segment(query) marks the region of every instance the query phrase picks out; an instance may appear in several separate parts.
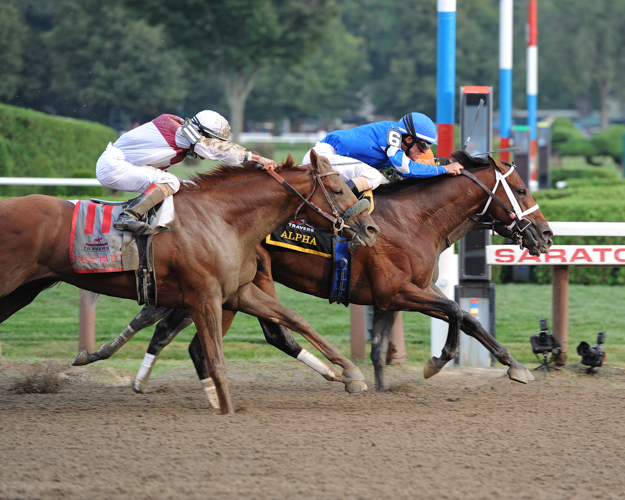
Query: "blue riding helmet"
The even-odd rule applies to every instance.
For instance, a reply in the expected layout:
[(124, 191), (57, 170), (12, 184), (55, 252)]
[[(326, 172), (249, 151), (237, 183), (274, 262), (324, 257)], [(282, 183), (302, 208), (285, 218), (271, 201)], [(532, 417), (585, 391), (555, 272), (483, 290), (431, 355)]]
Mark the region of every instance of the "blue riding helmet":
[(418, 139), (427, 143), (437, 145), (436, 139), (437, 137), (436, 127), (432, 120), (424, 114), (414, 112), (405, 115), (398, 123), (398, 129), (401, 134), (410, 135), (414, 141)]

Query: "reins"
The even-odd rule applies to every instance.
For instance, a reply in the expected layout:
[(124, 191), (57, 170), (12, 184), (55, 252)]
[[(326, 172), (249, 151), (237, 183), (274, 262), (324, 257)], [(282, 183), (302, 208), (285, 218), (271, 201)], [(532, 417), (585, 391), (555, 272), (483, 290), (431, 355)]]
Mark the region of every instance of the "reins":
[[(478, 217), (484, 215), (490, 205), (491, 201), (495, 201), (504, 211), (512, 221), (511, 225), (506, 225), (502, 223), (509, 231), (522, 233), (533, 223), (524, 217), (539, 209), (538, 203), (523, 212), (506, 179), (515, 169), (515, 165), (513, 163), (507, 173), (503, 174), (495, 168), (496, 180), (495, 187), (491, 190), (480, 180), (473, 174), (464, 168), (460, 173), (473, 181), (484, 191), (489, 195), (489, 199), (480, 213), (476, 214)], [(494, 193), (497, 190), (500, 181), (513, 208), (511, 211)], [(487, 225), (490, 223), (482, 223)]]
[[(310, 171), (313, 178), (313, 188), (308, 196), (304, 197), (283, 178), (273, 170), (267, 170), (267, 173), (270, 175), (288, 190), (300, 198), (302, 202), (295, 212), (295, 219), (298, 213), (305, 203), (317, 213), (331, 222), (335, 236), (345, 228), (350, 228), (345, 224), (345, 220), (349, 220), (344, 214), (336, 204), (331, 198), (321, 180), (321, 178), (330, 175), (340, 175), (337, 171), (332, 171), (321, 174), (314, 170)], [(332, 216), (328, 213), (309, 201), (315, 191), (317, 183), (319, 184), (326, 199), (332, 210)], [(353, 217), (358, 214), (352, 214), (351, 217)], [(349, 212), (353, 207), (350, 207)], [(354, 205), (355, 207), (359, 202)]]

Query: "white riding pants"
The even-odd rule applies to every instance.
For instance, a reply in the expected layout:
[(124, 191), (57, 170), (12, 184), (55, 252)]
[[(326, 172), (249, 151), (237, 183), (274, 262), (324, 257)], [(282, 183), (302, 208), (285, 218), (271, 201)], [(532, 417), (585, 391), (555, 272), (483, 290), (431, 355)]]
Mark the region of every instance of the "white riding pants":
[[(328, 158), (334, 170), (340, 173), (341, 179), (346, 182), (358, 177), (364, 177), (369, 184), (368, 189), (376, 189), (380, 184), (386, 183), (386, 179), (383, 174), (376, 169), (356, 159), (344, 156), (338, 155), (334, 147), (327, 143), (317, 142), (313, 148), (318, 155)], [(304, 157), (302, 164), (310, 164), (310, 150)]]
[(103, 186), (116, 190), (136, 192), (144, 192), (151, 184), (167, 184), (173, 189), (174, 193), (178, 191), (180, 187), (180, 181), (176, 176), (165, 171), (149, 166), (143, 166), (132, 164), (126, 160), (122, 151), (109, 143), (108, 147), (99, 158), (96, 165), (96, 174), (97, 178)]

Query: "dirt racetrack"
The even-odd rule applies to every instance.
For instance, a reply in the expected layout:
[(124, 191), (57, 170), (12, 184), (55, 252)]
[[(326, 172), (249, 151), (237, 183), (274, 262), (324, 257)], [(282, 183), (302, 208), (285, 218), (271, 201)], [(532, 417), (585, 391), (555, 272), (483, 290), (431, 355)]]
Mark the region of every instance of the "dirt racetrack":
[[(525, 386), (508, 380), (503, 370), (452, 369), (424, 382), (418, 367), (390, 367), (391, 391), (348, 396), (340, 385), (324, 381), (294, 362), (229, 362), (229, 379), (237, 416), (222, 417), (210, 409), (190, 368), (153, 378), (149, 395), (135, 395), (128, 386), (130, 379), (117, 375), (117, 386), (110, 381), (114, 370), (101, 367), (66, 370), (67, 383), (59, 394), (18, 394), (9, 390), (16, 373), (28, 371), (29, 365), (0, 362), (0, 499), (310, 499), (587, 499), (625, 498), (625, 372), (604, 366), (597, 377), (586, 376), (578, 369), (558, 373)], [(373, 380), (370, 366), (361, 365), (369, 381)], [(107, 384), (98, 374), (107, 374)]]

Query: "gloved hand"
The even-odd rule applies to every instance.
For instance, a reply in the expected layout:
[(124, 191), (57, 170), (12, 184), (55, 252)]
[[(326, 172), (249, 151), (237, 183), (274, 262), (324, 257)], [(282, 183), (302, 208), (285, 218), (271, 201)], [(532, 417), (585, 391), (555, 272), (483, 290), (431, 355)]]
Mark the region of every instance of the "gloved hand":
[(439, 166), (443, 166), (448, 165), (452, 163), (452, 160), (448, 158), (444, 157), (437, 157), (433, 160), (435, 160), (435, 165)]

